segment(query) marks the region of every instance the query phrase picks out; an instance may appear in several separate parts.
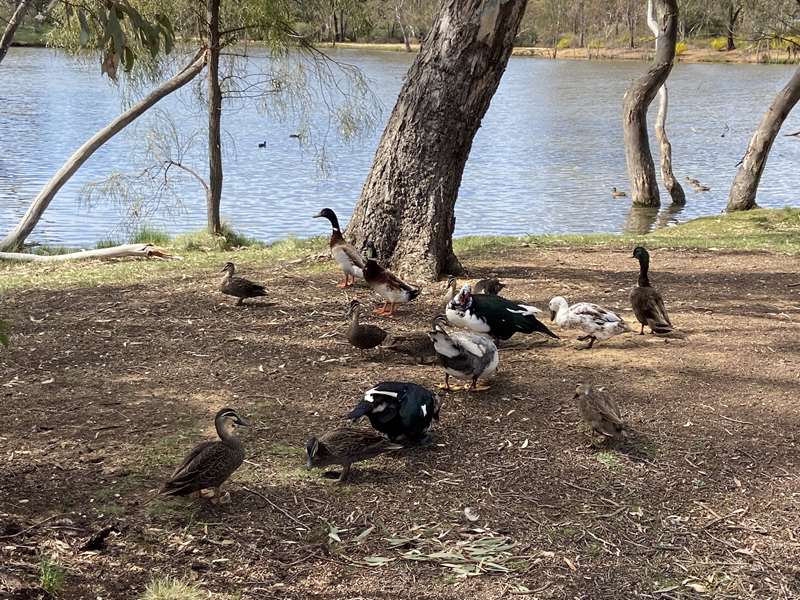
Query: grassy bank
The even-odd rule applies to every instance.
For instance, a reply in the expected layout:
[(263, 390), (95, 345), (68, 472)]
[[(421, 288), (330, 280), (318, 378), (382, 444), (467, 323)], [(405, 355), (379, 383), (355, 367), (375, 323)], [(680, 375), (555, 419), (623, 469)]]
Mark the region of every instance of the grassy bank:
[[(134, 241), (158, 243), (184, 259), (180, 261), (139, 261), (123, 260), (103, 263), (98, 261), (56, 264), (0, 263), (0, 291), (37, 286), (57, 288), (115, 283), (130, 283), (220, 268), (228, 260), (233, 260), (244, 270), (253, 265), (312, 272), (335, 268), (331, 262), (319, 260), (319, 256), (326, 253), (327, 238), (288, 239), (267, 246), (237, 235), (238, 244), (231, 244), (227, 249), (203, 234), (189, 234), (172, 238), (161, 232), (147, 230), (139, 233)], [(456, 253), (466, 261), (479, 260), (496, 251), (518, 247), (565, 248), (601, 247), (608, 248), (627, 248), (639, 244), (650, 247), (760, 251), (800, 254), (800, 209), (787, 208), (783, 209), (763, 209), (737, 214), (699, 218), (678, 226), (660, 230), (646, 235), (613, 234), (501, 236), (472, 236), (455, 239)]]

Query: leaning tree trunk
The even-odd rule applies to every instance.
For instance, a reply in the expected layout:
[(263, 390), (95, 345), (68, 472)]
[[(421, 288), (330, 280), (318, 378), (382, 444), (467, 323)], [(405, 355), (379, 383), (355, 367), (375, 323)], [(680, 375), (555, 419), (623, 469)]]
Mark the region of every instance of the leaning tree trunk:
[(645, 74), (634, 81), (625, 93), (623, 104), (623, 128), (627, 168), (630, 181), (632, 202), (634, 206), (659, 206), (660, 202), (654, 163), (649, 145), (646, 120), (647, 110), (659, 89), (665, 82), (672, 68), (675, 54), (678, 15), (677, 0), (655, 0), (656, 10), (661, 17), (658, 25), (657, 46), (653, 65)]
[(32, 0), (21, 0), (7, 24), (0, 40), (0, 62), (1, 64), (13, 40), (15, 33), (23, 18)]
[(455, 225), (454, 208), (465, 165), (476, 133), (504, 72), (527, 0), (443, 0), (436, 19), (409, 72), (383, 135), (348, 230), (358, 246), (369, 240), (375, 243), (380, 258), (396, 271), (420, 279), (435, 279), (443, 272), (456, 273), (462, 270), (452, 248), (452, 237)]
[(209, 169), (209, 189), (207, 195), (207, 225), (209, 233), (219, 236), (222, 232), (220, 210), (223, 182), (221, 133), (222, 94), (219, 81), (220, 39), (219, 19), (220, 13), (220, 0), (208, 0), (207, 8), (208, 30), (208, 70), (207, 74), (208, 92), (208, 147)]
[(203, 49), (194, 58), (190, 64), (177, 74), (154, 90), (144, 98), (119, 116), (84, 143), (67, 161), (42, 189), (33, 201), (15, 229), (0, 241), (0, 251), (10, 251), (21, 247), (36, 225), (54, 197), (61, 188), (71, 177), (91, 156), (97, 150), (123, 129), (163, 98), (187, 84), (201, 72), (206, 62), (206, 53)]
[(728, 212), (757, 208), (756, 197), (758, 186), (767, 161), (770, 150), (776, 138), (785, 119), (800, 99), (800, 68), (798, 68), (786, 86), (780, 91), (762, 119), (750, 142), (735, 178), (730, 191), (727, 208)]
[[(685, 204), (686, 200), (684, 191), (674, 174), (672, 166), (672, 148), (666, 132), (666, 121), (668, 110), (668, 87), (666, 81), (658, 90), (659, 104), (655, 127), (655, 134), (660, 146), (660, 163), (662, 180), (670, 195), (673, 203), (681, 205)], [(647, 13), (647, 22), (648, 26), (656, 37), (656, 52), (658, 48), (658, 38), (659, 32), (657, 18), (654, 9), (653, 0), (648, 0)]]

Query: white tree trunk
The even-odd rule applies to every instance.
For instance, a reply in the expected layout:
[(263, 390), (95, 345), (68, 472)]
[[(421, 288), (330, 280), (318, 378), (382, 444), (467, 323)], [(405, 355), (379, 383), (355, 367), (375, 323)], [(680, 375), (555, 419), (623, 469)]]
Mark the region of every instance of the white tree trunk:
[(26, 253), (0, 252), (0, 261), (49, 263), (91, 259), (104, 259), (126, 257), (134, 257), (168, 259), (180, 260), (181, 257), (169, 255), (159, 248), (149, 244), (129, 244), (114, 247), (56, 255), (38, 255)]
[(159, 101), (188, 83), (202, 71), (206, 62), (206, 50), (200, 50), (191, 63), (177, 74), (154, 90), (144, 98), (119, 116), (84, 143), (67, 161), (42, 189), (33, 201), (16, 228), (0, 241), (0, 251), (14, 250), (22, 246), (57, 193), (79, 168), (91, 157), (93, 153)]
[(0, 40), (0, 62), (1, 64), (13, 40), (16, 30), (20, 24), (32, 0), (21, 0), (8, 22), (6, 27)]

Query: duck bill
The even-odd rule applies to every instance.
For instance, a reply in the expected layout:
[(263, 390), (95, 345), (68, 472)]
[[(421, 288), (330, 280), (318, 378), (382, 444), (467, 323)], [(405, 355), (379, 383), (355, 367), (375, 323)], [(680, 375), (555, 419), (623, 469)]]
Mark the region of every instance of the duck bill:
[(239, 416), (238, 419), (237, 425), (240, 426), (249, 427), (251, 426), (251, 422), (243, 417)]
[(313, 218), (323, 218), (324, 216), (321, 212), (314, 215)]
[(307, 470), (311, 470), (313, 468), (312, 459), (309, 457), (306, 462), (306, 468)]
[(556, 316), (556, 312), (552, 310), (550, 310), (550, 318), (551, 322), (554, 321), (554, 320)]

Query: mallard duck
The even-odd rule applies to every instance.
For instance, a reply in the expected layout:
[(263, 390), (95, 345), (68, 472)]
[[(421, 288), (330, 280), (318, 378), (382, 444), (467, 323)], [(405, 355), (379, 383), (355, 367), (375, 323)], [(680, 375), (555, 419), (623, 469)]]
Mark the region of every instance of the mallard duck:
[(384, 306), (375, 310), (375, 314), (385, 316), (391, 316), (394, 311), (396, 304), (407, 303), (413, 300), (420, 294), (420, 290), (402, 281), (388, 270), (380, 266), (374, 256), (369, 256), (363, 271), (364, 279), (371, 289), (384, 298)]
[(171, 496), (183, 496), (209, 489), (213, 490), (215, 499), (219, 500), (219, 488), (243, 463), (245, 454), (242, 442), (234, 433), (236, 426), (249, 426), (249, 422), (240, 416), (232, 408), (224, 408), (216, 413), (214, 422), (219, 441), (206, 441), (195, 446), (173, 473), (161, 490), (161, 494)]
[(594, 388), (588, 384), (578, 384), (574, 397), (577, 401), (580, 414), (584, 422), (591, 428), (592, 432), (602, 436), (607, 439), (618, 441), (623, 438), (624, 425), (616, 403), (604, 390)]
[(698, 179), (689, 177), (687, 176), (685, 179), (696, 192), (704, 192), (709, 191), (712, 189), (707, 186), (702, 184)]
[(558, 296), (551, 299), (549, 306), (551, 317), (559, 327), (566, 329), (579, 329), (587, 335), (577, 338), (581, 341), (589, 340), (589, 344), (583, 349), (590, 349), (596, 340), (604, 340), (631, 330), (625, 321), (615, 313), (596, 304), (583, 302), (570, 306), (565, 298)]
[(227, 262), (221, 272), (225, 274), (220, 284), (220, 291), (224, 294), (238, 298), (236, 306), (241, 305), (245, 299), (266, 296), (266, 292), (263, 286), (241, 277), (235, 276), (235, 265), (231, 262)]
[(386, 331), (377, 326), (369, 324), (360, 324), (359, 319), (361, 311), (360, 301), (353, 299), (350, 304), (345, 316), (351, 320), (347, 332), (347, 338), (351, 345), (361, 350), (374, 348), (378, 346), (385, 340), (388, 335)]
[(620, 198), (625, 197), (627, 196), (626, 192), (618, 190), (615, 186), (611, 188), (611, 193), (612, 197), (616, 198)]
[(535, 315), (542, 312), (536, 307), (514, 303), (500, 296), (473, 293), (470, 285), (464, 285), (446, 308), (446, 318), (452, 324), (480, 333), (487, 333), (495, 339), (506, 340), (516, 333), (531, 333), (538, 332), (555, 339), (559, 337), (537, 319)]
[(307, 468), (330, 466), (334, 464), (342, 465), (343, 469), (338, 481), (342, 483), (348, 479), (352, 463), (366, 460), (387, 452), (402, 449), (402, 445), (391, 442), (384, 437), (370, 431), (353, 428), (340, 428), (326, 432), (318, 438), (314, 437), (310, 438), (306, 444), (307, 460)]
[(443, 297), (443, 304), (445, 310), (446, 308), (458, 292), (458, 283), (456, 277), (450, 275), (447, 280)]
[(459, 379), (471, 379), (471, 384), (467, 387), (472, 390), (488, 389), (488, 385), (478, 388), (477, 384), (478, 378), (489, 378), (493, 376), (499, 364), (499, 355), (496, 345), (490, 338), (477, 334), (465, 332), (448, 333), (442, 324), (447, 322), (444, 314), (434, 318), (433, 329), (429, 335), (434, 344), (435, 349), (439, 357), (439, 361), (445, 369), (445, 379), (444, 388), (450, 390), (449, 377), (453, 376)]
[(416, 442), (426, 438), (433, 421), (439, 419), (440, 402), (436, 394), (417, 384), (404, 382), (382, 382), (365, 392), (364, 397), (346, 417), (354, 423), (366, 415), (374, 429), (388, 436), (390, 440), (403, 439)]
[(382, 348), (408, 356), (414, 359), (417, 364), (433, 364), (438, 360), (438, 356), (435, 350), (433, 342), (426, 331), (424, 332), (416, 332), (404, 335), (390, 335), (385, 341)]
[(500, 291), (507, 286), (497, 278), (488, 278), (486, 279), (482, 279), (476, 282), (472, 288), (474, 294), (499, 295)]
[(365, 265), (364, 259), (361, 255), (351, 244), (347, 243), (342, 235), (337, 217), (333, 210), (329, 208), (324, 208), (317, 214), (313, 218), (325, 218), (330, 221), (332, 229), (329, 244), (331, 256), (341, 268), (344, 274), (344, 280), (339, 283), (337, 287), (344, 288), (354, 284), (356, 278), (363, 278), (363, 269)]
[(655, 288), (651, 287), (648, 276), (649, 264), (649, 253), (644, 247), (638, 246), (633, 250), (633, 257), (638, 259), (640, 267), (637, 286), (633, 288), (630, 294), (630, 300), (635, 315), (641, 326), (640, 335), (643, 335), (645, 324), (649, 327), (652, 333), (666, 334), (674, 330), (666, 310), (662, 296)]

